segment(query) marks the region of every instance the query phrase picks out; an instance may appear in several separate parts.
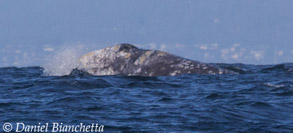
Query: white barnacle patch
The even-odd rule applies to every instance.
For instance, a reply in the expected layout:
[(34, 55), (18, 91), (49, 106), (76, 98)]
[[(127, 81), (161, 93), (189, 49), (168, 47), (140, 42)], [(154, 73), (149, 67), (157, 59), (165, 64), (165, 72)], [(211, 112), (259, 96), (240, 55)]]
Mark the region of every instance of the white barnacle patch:
[(135, 65), (139, 65), (139, 59), (137, 59), (134, 63)]
[(125, 66), (123, 65), (121, 65), (120, 70), (124, 70)]
[(128, 58), (132, 55), (130, 54), (132, 53), (121, 51), (117, 54), (117, 58), (119, 55), (121, 57)]
[(133, 76), (135, 74), (130, 73), (128, 74), (126, 75), (128, 76)]
[(192, 69), (190, 68), (194, 66), (195, 65), (191, 64), (192, 62), (188, 60), (185, 59), (177, 65), (179, 67), (185, 69)]
[(172, 76), (175, 76), (176, 75), (175, 71), (169, 74)]
[(96, 73), (94, 74), (99, 75), (115, 75), (116, 74), (112, 68), (110, 67), (106, 70), (102, 70), (96, 71)]
[(188, 60), (189, 61), (186, 61), (187, 64), (191, 64), (192, 62)]
[(148, 75), (151, 76), (155, 75), (154, 74), (154, 72), (152, 72)]
[(140, 73), (141, 72), (141, 68), (139, 68), (134, 72), (136, 73)]
[(173, 71), (175, 72), (170, 73), (171, 76), (174, 76), (178, 74), (181, 74), (181, 71), (177, 70)]
[(216, 74), (216, 73), (210, 70), (210, 71), (207, 72), (210, 74)]
[(126, 52), (122, 51), (121, 52), (120, 51), (118, 55), (121, 56), (126, 56), (128, 54)]
[(184, 64), (178, 64), (177, 66), (181, 68), (185, 67), (182, 65)]

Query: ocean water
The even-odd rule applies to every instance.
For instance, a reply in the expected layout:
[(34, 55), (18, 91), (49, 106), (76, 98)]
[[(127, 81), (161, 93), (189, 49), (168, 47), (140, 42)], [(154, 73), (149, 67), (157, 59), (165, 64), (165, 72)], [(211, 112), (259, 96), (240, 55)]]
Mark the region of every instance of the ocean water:
[(138, 77), (116, 76), (92, 76), (75, 70), (71, 74), (62, 76), (50, 76), (45, 74), (43, 67), (25, 67), (21, 68), (13, 67), (0, 68), (0, 131), (3, 132), (2, 125), (7, 122), (11, 123), (15, 132), (16, 123), (22, 122), (27, 125), (35, 125), (55, 122), (72, 125), (97, 123), (104, 126), (103, 132), (139, 132), (143, 131), (150, 132), (261, 132), (293, 132), (293, 63), (273, 65), (218, 64), (217, 65), (237, 72), (240, 74), (228, 75), (185, 75), (170, 77)]

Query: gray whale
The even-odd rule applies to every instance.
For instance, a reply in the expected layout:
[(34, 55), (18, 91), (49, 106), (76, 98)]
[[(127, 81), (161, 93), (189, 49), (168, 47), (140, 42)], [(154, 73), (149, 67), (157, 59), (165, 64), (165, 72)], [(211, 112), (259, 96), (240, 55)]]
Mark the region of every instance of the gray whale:
[(80, 58), (80, 64), (81, 64), (79, 69), (93, 75), (114, 75), (137, 76), (172, 76), (186, 74), (221, 74), (234, 73), (234, 72), (212, 65), (203, 63), (196, 61), (177, 56), (166, 52), (156, 50), (152, 50), (140, 49), (130, 44), (120, 44), (109, 47), (91, 52), (85, 55)]

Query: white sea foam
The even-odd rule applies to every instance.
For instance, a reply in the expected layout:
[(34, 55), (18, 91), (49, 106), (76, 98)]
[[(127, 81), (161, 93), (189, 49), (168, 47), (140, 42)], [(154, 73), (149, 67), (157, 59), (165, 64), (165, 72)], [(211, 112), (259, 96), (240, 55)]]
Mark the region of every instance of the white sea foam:
[(79, 58), (89, 50), (83, 45), (79, 44), (80, 45), (66, 45), (62, 46), (52, 54), (46, 57), (45, 60), (46, 61), (44, 65), (43, 66), (45, 75), (54, 76), (61, 76), (70, 74), (70, 72), (74, 69), (79, 67)]

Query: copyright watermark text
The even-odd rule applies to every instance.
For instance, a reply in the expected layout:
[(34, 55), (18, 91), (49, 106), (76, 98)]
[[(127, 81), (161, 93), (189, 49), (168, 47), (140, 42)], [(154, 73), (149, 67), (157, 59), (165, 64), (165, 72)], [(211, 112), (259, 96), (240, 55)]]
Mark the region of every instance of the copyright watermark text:
[(29, 125), (22, 122), (16, 123), (8, 123), (8, 122), (3, 124), (2, 128), (4, 132), (53, 132), (57, 133), (74, 132), (78, 133), (83, 132), (103, 132), (104, 130), (104, 125), (100, 125), (97, 123), (93, 123), (88, 125), (81, 123), (76, 125), (72, 125), (60, 123), (40, 123), (33, 125)]

